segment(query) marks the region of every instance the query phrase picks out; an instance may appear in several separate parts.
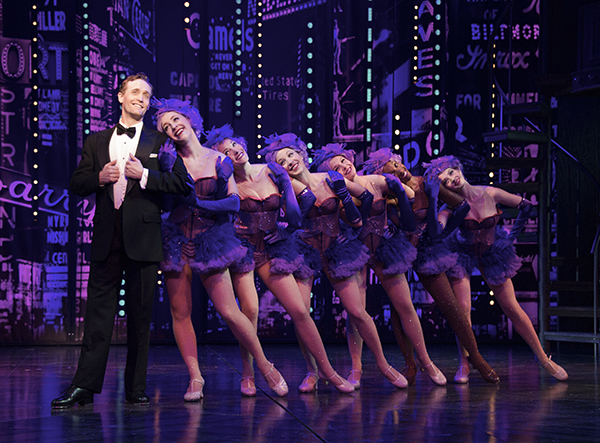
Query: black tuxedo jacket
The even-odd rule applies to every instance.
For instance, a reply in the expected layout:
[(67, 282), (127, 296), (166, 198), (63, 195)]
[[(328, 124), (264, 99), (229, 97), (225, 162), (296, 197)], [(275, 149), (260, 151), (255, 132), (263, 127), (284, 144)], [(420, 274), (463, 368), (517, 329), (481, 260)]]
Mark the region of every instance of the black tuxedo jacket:
[[(123, 223), (123, 235), (126, 255), (132, 260), (159, 262), (163, 260), (163, 252), (161, 232), (161, 193), (166, 193), (186, 195), (195, 188), (180, 156), (178, 156), (171, 172), (161, 172), (158, 153), (167, 138), (164, 134), (143, 126), (135, 155), (149, 171), (146, 189), (142, 189), (138, 180), (128, 179), (126, 194), (121, 207)], [(113, 197), (113, 184), (100, 186), (99, 174), (105, 164), (110, 162), (109, 145), (115, 127), (90, 135), (85, 141), (80, 162), (71, 178), (70, 187), (74, 194), (81, 196), (96, 194), (96, 204), (94, 217), (93, 235), (90, 259), (96, 261), (106, 259), (111, 243), (115, 221), (115, 213)]]

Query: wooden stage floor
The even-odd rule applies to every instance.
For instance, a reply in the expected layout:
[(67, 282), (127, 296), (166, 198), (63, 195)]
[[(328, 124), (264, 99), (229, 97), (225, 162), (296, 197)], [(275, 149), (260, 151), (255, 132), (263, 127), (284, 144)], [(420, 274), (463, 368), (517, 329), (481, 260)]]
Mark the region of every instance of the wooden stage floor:
[[(456, 348), (451, 345), (429, 345), (430, 356), (450, 380), (446, 387), (435, 386), (424, 373), (418, 374), (416, 384), (403, 390), (396, 389), (377, 372), (371, 352), (365, 349), (362, 387), (352, 395), (340, 394), (332, 387), (321, 384), (317, 394), (300, 394), (297, 389), (306, 371), (298, 345), (264, 345), (267, 357), (272, 360), (288, 381), (290, 392), (284, 399), (274, 396), (263, 379), (258, 377), (259, 392), (255, 398), (242, 398), (239, 392), (239, 348), (235, 345), (199, 345), (202, 374), (206, 380), (205, 397), (200, 403), (184, 403), (182, 397), (188, 384), (188, 377), (177, 347), (151, 345), (147, 391), (152, 403), (144, 407), (134, 407), (124, 402), (123, 374), (126, 348), (113, 345), (102, 394), (96, 395), (94, 404), (67, 410), (51, 410), (50, 403), (71, 381), (79, 353), (78, 346), (42, 347), (3, 347), (0, 363), (0, 441), (5, 442), (302, 442), (587, 442), (600, 441), (600, 383), (598, 365), (593, 355), (555, 355), (553, 359), (565, 367), (570, 376), (568, 382), (558, 382), (538, 367), (529, 348), (522, 346), (481, 346), (482, 353), (501, 377), (500, 385), (489, 385), (473, 370), (468, 385), (453, 384), (452, 378), (457, 367)], [(348, 351), (344, 345), (326, 345), (332, 364), (344, 377), (349, 371)], [(403, 361), (397, 346), (384, 345), (387, 358), (398, 369)]]

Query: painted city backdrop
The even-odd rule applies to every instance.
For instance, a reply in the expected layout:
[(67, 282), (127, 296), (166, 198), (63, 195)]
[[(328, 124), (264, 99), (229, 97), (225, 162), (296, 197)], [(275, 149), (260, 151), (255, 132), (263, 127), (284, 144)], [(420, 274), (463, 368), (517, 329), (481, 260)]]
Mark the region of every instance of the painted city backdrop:
[[(0, 21), (1, 152), (0, 203), (0, 343), (67, 343), (81, 340), (95, 199), (80, 199), (68, 193), (69, 178), (88, 133), (113, 126), (121, 115), (115, 90), (124, 76), (141, 71), (149, 75), (157, 96), (189, 100), (202, 112), (206, 129), (229, 123), (248, 140), (251, 162), (260, 162), (255, 153), (268, 134), (295, 132), (314, 148), (337, 141), (356, 151), (358, 168), (372, 150), (395, 146), (415, 175), (422, 173), (421, 163), (443, 153), (460, 156), (472, 182), (483, 183), (487, 178), (482, 166), (485, 153), (482, 133), (487, 131), (490, 112), (487, 50), (493, 24), (508, 1), (330, 0), (238, 0), (222, 1), (96, 0), (92, 1), (44, 0), (35, 4), (3, 0)], [(511, 102), (536, 102), (535, 76), (538, 70), (539, 0), (532, 0), (515, 9), (511, 24), (503, 24), (495, 40), (507, 42), (512, 35), (512, 49), (497, 60), (499, 70), (512, 71)], [(479, 275), (473, 277), (473, 327), (480, 342), (513, 340), (513, 330)], [(317, 278), (313, 292), (312, 312), (325, 341), (344, 341), (345, 312), (326, 278)], [(260, 296), (259, 337), (284, 341), (295, 340), (290, 318), (257, 278)], [(233, 341), (233, 337), (208, 300), (198, 278), (194, 280), (194, 319), (200, 342)], [(428, 341), (453, 341), (451, 330), (414, 274), (409, 273), (412, 295)], [(516, 245), (525, 264), (514, 281), (522, 306), (537, 324), (537, 243)], [(379, 327), (382, 339), (392, 341), (389, 300), (372, 274), (368, 283), (367, 308)], [(152, 336), (155, 342), (173, 340), (168, 294), (158, 274)], [(511, 148), (510, 156), (536, 157), (538, 145)], [(503, 177), (501, 181), (535, 181), (536, 169)], [(126, 340), (126, 316), (116, 318), (114, 341)], [(532, 218), (524, 231), (535, 233), (538, 228)], [(156, 125), (150, 111), (145, 124)]]

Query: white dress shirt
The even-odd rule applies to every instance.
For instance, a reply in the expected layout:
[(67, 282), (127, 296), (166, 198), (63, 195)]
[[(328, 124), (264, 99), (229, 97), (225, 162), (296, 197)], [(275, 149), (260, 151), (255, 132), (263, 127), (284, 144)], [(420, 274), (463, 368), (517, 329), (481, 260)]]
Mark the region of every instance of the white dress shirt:
[[(116, 209), (119, 209), (125, 197), (127, 186), (127, 178), (124, 173), (125, 163), (129, 158), (129, 154), (135, 155), (142, 131), (143, 121), (132, 126), (136, 128), (135, 136), (131, 138), (126, 134), (117, 135), (117, 130), (114, 131), (110, 140), (109, 148), (110, 160), (117, 160), (116, 166), (119, 168), (120, 174), (118, 181), (113, 184), (114, 196), (114, 204)], [(144, 168), (144, 173), (140, 184), (145, 188), (148, 172)], [(122, 126), (127, 127), (121, 123)]]

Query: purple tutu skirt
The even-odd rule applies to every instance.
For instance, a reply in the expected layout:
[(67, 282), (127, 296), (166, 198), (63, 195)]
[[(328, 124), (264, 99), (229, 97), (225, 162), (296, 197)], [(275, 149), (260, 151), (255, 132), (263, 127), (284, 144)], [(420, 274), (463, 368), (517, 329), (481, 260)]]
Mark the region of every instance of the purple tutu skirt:
[(410, 268), (417, 257), (417, 249), (408, 240), (404, 231), (400, 231), (389, 239), (381, 238), (379, 245), (375, 251), (375, 255), (378, 260), (384, 264), (383, 274), (392, 275), (403, 274)]
[(257, 253), (255, 245), (246, 238), (242, 237), (240, 239), (243, 246), (247, 248), (247, 254), (232, 266), (232, 271), (238, 273), (244, 273), (252, 271), (258, 266), (262, 266), (265, 262), (270, 262), (270, 270), (271, 274), (283, 275), (294, 273), (303, 266), (303, 258), (298, 249), (298, 245), (293, 234), (288, 233), (284, 229), (280, 229), (281, 231), (282, 239), (272, 244), (266, 243), (264, 250)]
[(271, 269), (271, 274), (292, 274), (297, 271), (303, 266), (304, 260), (300, 253), (297, 242), (294, 235), (286, 232), (285, 238), (272, 244), (266, 244), (265, 248), (267, 254), (270, 259)]
[(328, 261), (327, 266), (330, 274), (333, 278), (340, 279), (348, 278), (354, 275), (362, 269), (367, 263), (370, 257), (369, 249), (357, 238), (346, 243), (341, 243), (334, 240), (324, 253)]
[(246, 273), (250, 272), (254, 270), (256, 265), (254, 258), (255, 247), (249, 240), (245, 238), (241, 238), (240, 240), (243, 247), (245, 247), (247, 250), (246, 254), (239, 260), (232, 264), (231, 268), (232, 272), (237, 273)]
[(192, 256), (183, 255), (181, 246), (189, 241), (178, 226), (168, 221), (162, 222), (163, 247), (165, 258), (160, 267), (165, 271), (182, 271), (186, 262), (195, 273), (202, 274), (225, 268), (242, 259), (247, 254), (247, 248), (242, 245), (235, 233), (234, 225), (230, 223), (216, 223), (197, 235), (192, 240), (196, 253)]
[(320, 273), (323, 267), (323, 265), (319, 251), (302, 240), (296, 231), (293, 236), (297, 248), (302, 259), (300, 266), (293, 273), (294, 277), (299, 280), (305, 280), (311, 277), (317, 277)]
[(423, 236), (419, 242), (417, 249), (417, 257), (413, 265), (413, 270), (424, 275), (437, 275), (445, 272), (457, 263), (458, 255), (450, 250), (444, 242), (440, 239), (432, 239), (427, 236)]
[[(514, 277), (521, 266), (522, 260), (516, 253), (514, 245), (508, 247), (494, 252), (490, 249), (484, 252), (480, 258), (469, 251), (468, 246), (460, 243), (458, 237), (458, 230), (456, 230), (446, 239), (446, 243), (450, 249), (458, 254), (458, 260), (456, 264), (448, 270), (447, 275), (450, 277), (461, 279), (471, 275), (475, 267), (480, 268), (488, 284), (495, 286), (500, 285), (510, 278)], [(496, 226), (496, 239), (508, 236), (506, 231), (500, 226)]]

